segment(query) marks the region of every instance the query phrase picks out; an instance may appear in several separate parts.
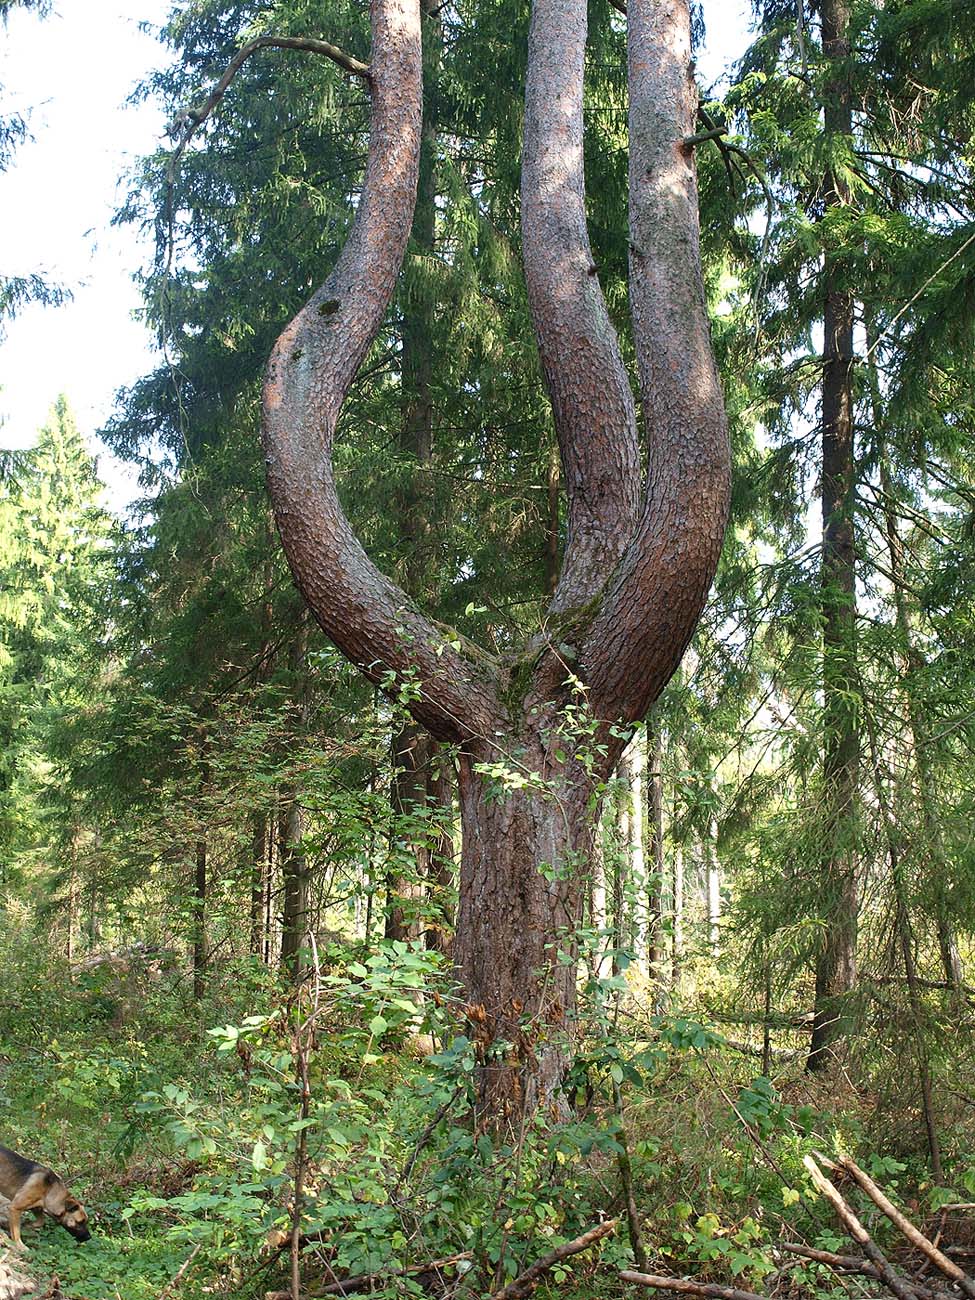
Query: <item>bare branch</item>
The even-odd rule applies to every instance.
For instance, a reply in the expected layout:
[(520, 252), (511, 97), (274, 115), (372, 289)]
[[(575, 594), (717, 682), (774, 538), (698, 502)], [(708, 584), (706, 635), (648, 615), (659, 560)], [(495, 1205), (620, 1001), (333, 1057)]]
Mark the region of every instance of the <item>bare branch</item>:
[[(332, 1295), (343, 1296), (372, 1288), (386, 1279), (436, 1272), (472, 1258), (472, 1252), (466, 1251), (449, 1257), (412, 1265), (406, 1267), (356, 1275), (316, 1288), (315, 1297)], [(267, 1292), (267, 1300), (292, 1300), (292, 1292), (288, 1291)]]
[(614, 1219), (600, 1224), (573, 1240), (562, 1244), (535, 1262), (529, 1268), (501, 1290), (491, 1295), (490, 1300), (523, 1300), (532, 1293), (542, 1278), (554, 1265), (571, 1256), (584, 1251), (601, 1239), (609, 1235), (616, 1228), (618, 1220)]
[(840, 1168), (853, 1176), (862, 1189), (910, 1243), (923, 1253), (936, 1267), (968, 1296), (975, 1300), (975, 1281), (943, 1253), (897, 1208), (874, 1182), (850, 1157), (842, 1156), (836, 1164), (819, 1155), (820, 1162), (831, 1168)]
[[(780, 1243), (779, 1248), (785, 1252), (824, 1264), (831, 1268), (841, 1272), (854, 1272), (877, 1281), (883, 1280), (879, 1271), (874, 1265), (863, 1259), (853, 1256), (842, 1255), (797, 1243)], [(920, 1300), (945, 1300), (945, 1293), (933, 1291), (912, 1279), (910, 1286)]]
[(806, 1155), (802, 1160), (816, 1188), (832, 1206), (846, 1231), (860, 1247), (867, 1258), (875, 1267), (884, 1285), (900, 1300), (915, 1300), (916, 1293), (912, 1285), (900, 1274), (895, 1271), (832, 1182), (824, 1175), (811, 1155)]
[(330, 43), (316, 38), (277, 36), (257, 37), (244, 45), (233, 58), (203, 104), (185, 111), (176, 119), (169, 132), (180, 137), (174, 156), (174, 162), (181, 156), (197, 127), (205, 121), (219, 103), (245, 62), (258, 51), (265, 48), (293, 49), (315, 53), (327, 57), (348, 73), (367, 79), (371, 76), (369, 67)]
[(711, 1300), (767, 1300), (767, 1298), (752, 1292), (710, 1283), (700, 1283), (685, 1279), (658, 1276), (630, 1270), (622, 1270), (619, 1275), (622, 1280), (651, 1288), (698, 1296), (707, 1297)]

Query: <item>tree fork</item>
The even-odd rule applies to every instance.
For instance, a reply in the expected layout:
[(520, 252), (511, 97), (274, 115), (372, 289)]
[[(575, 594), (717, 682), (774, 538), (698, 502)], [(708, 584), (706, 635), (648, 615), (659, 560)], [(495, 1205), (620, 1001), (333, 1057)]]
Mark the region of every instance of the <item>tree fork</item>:
[[(297, 583), (326, 634), (374, 682), (393, 693), (406, 686), (415, 721), (458, 748), (463, 841), (456, 958), (481, 1059), (481, 1100), (497, 1122), (543, 1102), (557, 1108), (575, 1005), (575, 941), (601, 789), (622, 751), (626, 727), (644, 716), (675, 670), (697, 622), (718, 561), (729, 505), (729, 452), (722, 397), (711, 350), (701, 273), (694, 154), (681, 146), (694, 129), (697, 101), (690, 68), (690, 18), (687, 0), (639, 0), (630, 6), (631, 243), (645, 251), (631, 259), (630, 280), (650, 471), (642, 491), (635, 405), (592, 263), (585, 222), (582, 103), (586, 0), (535, 0), (529, 52), (522, 190), (525, 276), (560, 448), (569, 525), (564, 558), (545, 628), (524, 651), (503, 661), (445, 634), (366, 557), (339, 504), (330, 457), (341, 403), (390, 303), (412, 224), (421, 144), (420, 12), (417, 0), (372, 0), (371, 127), (366, 175), (351, 233), (332, 274), (280, 336), (265, 378), (263, 432), (271, 496), (283, 544)], [(595, 747), (584, 753), (570, 721), (583, 708), (598, 719)]]

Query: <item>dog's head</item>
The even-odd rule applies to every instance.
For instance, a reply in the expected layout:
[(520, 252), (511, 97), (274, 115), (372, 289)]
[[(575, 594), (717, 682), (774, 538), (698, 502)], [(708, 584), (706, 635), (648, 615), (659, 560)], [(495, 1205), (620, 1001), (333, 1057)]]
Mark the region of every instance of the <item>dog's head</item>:
[(88, 1218), (84, 1208), (76, 1199), (68, 1198), (65, 1203), (64, 1209), (57, 1217), (58, 1222), (80, 1243), (88, 1241), (91, 1236), (88, 1226)]

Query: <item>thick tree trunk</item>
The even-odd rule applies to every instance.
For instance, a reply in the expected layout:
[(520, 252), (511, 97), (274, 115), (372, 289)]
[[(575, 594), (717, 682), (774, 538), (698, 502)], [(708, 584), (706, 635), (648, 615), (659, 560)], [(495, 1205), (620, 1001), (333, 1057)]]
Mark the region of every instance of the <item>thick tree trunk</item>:
[[(814, 1071), (827, 1067), (835, 1044), (844, 1032), (844, 1003), (855, 984), (859, 895), (855, 841), (859, 755), (856, 654), (855, 533), (854, 527), (855, 461), (852, 369), (854, 357), (854, 301), (833, 252), (826, 251), (822, 438), (823, 753), (824, 849), (822, 876), (824, 931), (816, 966), (815, 1016), (807, 1068)], [(824, 0), (821, 8), (823, 49), (826, 59), (841, 61), (849, 57), (850, 0)], [(829, 85), (824, 114), (825, 132), (831, 138), (852, 136), (852, 97), (847, 73), (840, 71)], [(849, 196), (845, 182), (828, 172), (824, 180), (825, 202), (829, 209), (847, 203)]]
[[(586, 231), (582, 116), (586, 0), (535, 0), (530, 34), (522, 182), (523, 247), (528, 294), (559, 443), (568, 513), (563, 567), (544, 627), (524, 649), (502, 659), (439, 629), (365, 556), (339, 504), (330, 454), (340, 405), (389, 305), (411, 227), (421, 153), (420, 22), (418, 0), (372, 0), (371, 133), (365, 180), (352, 231), (334, 272), (282, 334), (270, 358), (264, 392), (264, 435), (270, 488), (281, 537), (297, 582), (326, 633), (373, 682), (394, 693), (406, 688), (413, 717), (436, 738), (459, 746), (463, 845), (456, 957), (481, 1058), (482, 1099), (497, 1123), (540, 1101), (559, 1107), (559, 1083), (574, 1030), (575, 943), (594, 830), (595, 789), (609, 776), (623, 746), (618, 727), (642, 719), (676, 668), (700, 614), (718, 560), (729, 506), (729, 451), (723, 405), (711, 348), (700, 263), (693, 133), (697, 102), (690, 70), (690, 13), (685, 0), (629, 0), (631, 298), (634, 334), (648, 434), (648, 472), (642, 488), (634, 400), (595, 272)], [(594, 734), (566, 735), (567, 716), (600, 719)], [(589, 748), (590, 766), (575, 757), (578, 747)]]
[[(595, 825), (587, 806), (595, 783), (582, 770), (556, 773), (545, 791), (529, 788), (504, 790), (503, 780), (476, 769), (497, 752), (472, 749), (461, 757), (459, 786), (463, 834), (459, 909), (455, 957), (467, 998), (471, 1038), (478, 1046), (482, 1102), (496, 1119), (514, 1121), (524, 1108), (541, 1103), (559, 1113), (564, 1107), (560, 1086), (576, 1035), (576, 931), (580, 922)], [(532, 738), (523, 762), (534, 771), (545, 770), (545, 758)], [(524, 752), (513, 738), (508, 752)]]

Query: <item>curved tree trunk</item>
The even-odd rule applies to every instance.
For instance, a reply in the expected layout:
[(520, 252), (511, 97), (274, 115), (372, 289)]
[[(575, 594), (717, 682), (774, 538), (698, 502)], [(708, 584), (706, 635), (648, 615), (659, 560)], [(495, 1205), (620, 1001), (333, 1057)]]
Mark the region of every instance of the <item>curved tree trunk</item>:
[(269, 362), (264, 391), (264, 432), (269, 484), (280, 533), (295, 578), (323, 629), (374, 683), (406, 696), (417, 723), (459, 749), (463, 840), (456, 959), (480, 1056), (482, 1100), (498, 1122), (542, 1101), (556, 1106), (575, 1010), (575, 943), (602, 786), (619, 758), (628, 725), (644, 717), (679, 663), (699, 616), (717, 564), (729, 505), (729, 453), (722, 398), (711, 350), (700, 265), (694, 157), (685, 140), (695, 129), (696, 96), (691, 73), (688, 0), (631, 0), (629, 7), (631, 300), (648, 444), (648, 474), (642, 488), (635, 405), (593, 265), (585, 222), (582, 109), (586, 0), (534, 0), (530, 41), (522, 183), (523, 243), (528, 294), (559, 443), (568, 522), (564, 560), (544, 629), (521, 652), (500, 658), (446, 634), (368, 560), (339, 506), (330, 460), (341, 403), (389, 305), (412, 223), (421, 140), (421, 58), (419, 0), (372, 0), (372, 125), (366, 174), (354, 226), (335, 270), (280, 337)]

